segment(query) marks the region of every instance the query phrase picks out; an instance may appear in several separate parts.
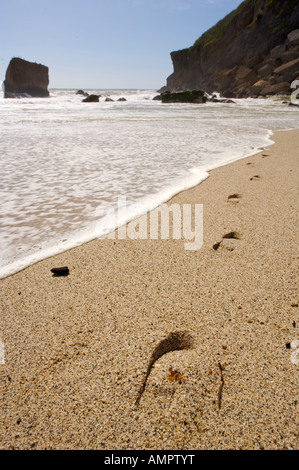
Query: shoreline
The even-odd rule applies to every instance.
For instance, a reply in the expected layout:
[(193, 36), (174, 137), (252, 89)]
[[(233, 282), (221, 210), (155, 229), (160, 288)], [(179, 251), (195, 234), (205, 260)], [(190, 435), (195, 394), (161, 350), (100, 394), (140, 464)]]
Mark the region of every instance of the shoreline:
[[(0, 364), (3, 404), (0, 417), (0, 447), (4, 449), (116, 449), (120, 450), (281, 449), (296, 449), (297, 384), (298, 365), (293, 362), (294, 352), (291, 346), (298, 337), (297, 245), (298, 235), (298, 178), (299, 130), (275, 132), (269, 149), (213, 169), (208, 178), (198, 185), (174, 196), (167, 204), (204, 204), (204, 242), (200, 251), (186, 251), (183, 246), (184, 240), (139, 240), (97, 239), (42, 261), (1, 280), (0, 303), (2, 319), (0, 337), (4, 345), (5, 364)], [(64, 278), (52, 277), (50, 269), (57, 265), (70, 267), (70, 275)]]
[[(235, 157), (215, 166), (199, 168), (193, 168), (189, 169), (189, 177), (178, 179), (176, 185), (167, 187), (158, 194), (145, 197), (139, 202), (129, 207), (129, 211), (134, 211), (134, 205), (143, 206), (145, 210), (127, 217), (125, 221), (115, 226), (115, 224), (110, 222), (110, 229), (106, 230), (101, 229), (99, 233), (94, 232), (90, 235), (80, 235), (76, 237), (72, 237), (66, 242), (59, 242), (58, 245), (48, 247), (19, 259), (5, 266), (0, 267), (0, 280), (8, 277), (22, 271), (27, 268), (46, 259), (51, 258), (97, 239), (106, 237), (120, 228), (132, 221), (164, 204), (168, 204), (170, 200), (179, 194), (195, 187), (203, 182), (210, 174), (214, 169), (222, 167), (257, 154), (266, 147), (276, 143), (271, 139), (273, 132), (269, 129), (264, 139), (268, 141), (264, 147), (255, 148), (247, 154), (241, 157)], [(282, 132), (289, 130), (283, 130)]]

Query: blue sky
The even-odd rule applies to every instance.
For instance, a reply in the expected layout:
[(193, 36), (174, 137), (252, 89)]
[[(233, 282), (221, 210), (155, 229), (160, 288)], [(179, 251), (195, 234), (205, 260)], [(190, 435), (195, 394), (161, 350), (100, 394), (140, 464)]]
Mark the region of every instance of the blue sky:
[(165, 85), (167, 76), (173, 72), (170, 52), (191, 46), (200, 35), (240, 4), (242, 0), (12, 0), (6, 1), (0, 0), (0, 82), (4, 80), (7, 66), (12, 57), (21, 57), (27, 60), (48, 65), (50, 73), (50, 88), (144, 88), (157, 89)]

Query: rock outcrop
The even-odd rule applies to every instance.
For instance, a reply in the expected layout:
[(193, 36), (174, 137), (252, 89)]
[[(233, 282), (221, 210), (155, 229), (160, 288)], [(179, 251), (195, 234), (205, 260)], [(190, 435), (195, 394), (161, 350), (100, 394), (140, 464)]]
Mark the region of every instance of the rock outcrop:
[(81, 89), (80, 89), (76, 92), (76, 95), (86, 96), (85, 97), (89, 96), (89, 94), (83, 90)]
[(167, 80), (167, 84), (161, 91), (179, 91), (197, 89), (203, 89), (209, 93), (216, 91), (227, 97), (254, 97), (281, 94), (291, 94), (291, 82), (299, 77), (299, 0), (245, 0), (241, 5), (199, 38), (192, 47), (171, 53), (174, 68), (174, 72)]
[(6, 72), (6, 77), (4, 83), (4, 98), (14, 98), (31, 96), (34, 97), (48, 97), (49, 95), (48, 87), (49, 83), (49, 68), (40, 64), (34, 63), (18, 58), (13, 58), (10, 62)]
[(162, 93), (160, 97), (163, 104), (164, 103), (199, 103), (204, 103), (208, 100), (207, 99), (203, 90), (193, 90), (189, 91), (179, 92), (174, 92), (172, 93), (168, 92)]
[(81, 101), (87, 103), (95, 102), (99, 102), (100, 95), (90, 94), (92, 95), (89, 95), (84, 99)]

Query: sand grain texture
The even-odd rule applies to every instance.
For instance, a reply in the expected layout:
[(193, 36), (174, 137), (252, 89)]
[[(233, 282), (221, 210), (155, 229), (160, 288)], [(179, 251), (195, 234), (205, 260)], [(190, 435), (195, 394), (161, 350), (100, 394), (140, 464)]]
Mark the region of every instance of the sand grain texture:
[[(1, 390), (0, 449), (161, 449), (165, 450), (228, 449), (298, 449), (298, 366), (291, 361), (290, 343), (298, 338), (298, 177), (299, 131), (287, 131), (274, 134), (275, 144), (259, 154), (213, 170), (209, 178), (198, 186), (176, 196), (169, 203), (202, 203), (204, 208), (204, 243), (200, 251), (185, 251), (183, 240), (97, 240), (36, 264), (21, 272), (0, 281), (1, 338), (5, 348), (5, 364), (0, 365)], [(53, 277), (50, 270), (58, 266), (69, 266), (70, 274), (65, 277)]]

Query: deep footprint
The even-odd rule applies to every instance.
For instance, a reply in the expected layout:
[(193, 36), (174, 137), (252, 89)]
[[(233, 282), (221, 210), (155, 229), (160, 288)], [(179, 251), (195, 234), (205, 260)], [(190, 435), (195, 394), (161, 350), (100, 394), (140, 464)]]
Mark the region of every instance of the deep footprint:
[(151, 356), (147, 370), (146, 374), (141, 387), (136, 400), (136, 406), (138, 407), (145, 390), (148, 378), (155, 363), (159, 359), (164, 355), (170, 352), (182, 350), (188, 350), (193, 348), (193, 344), (194, 340), (190, 334), (186, 332), (172, 332), (156, 346)]

